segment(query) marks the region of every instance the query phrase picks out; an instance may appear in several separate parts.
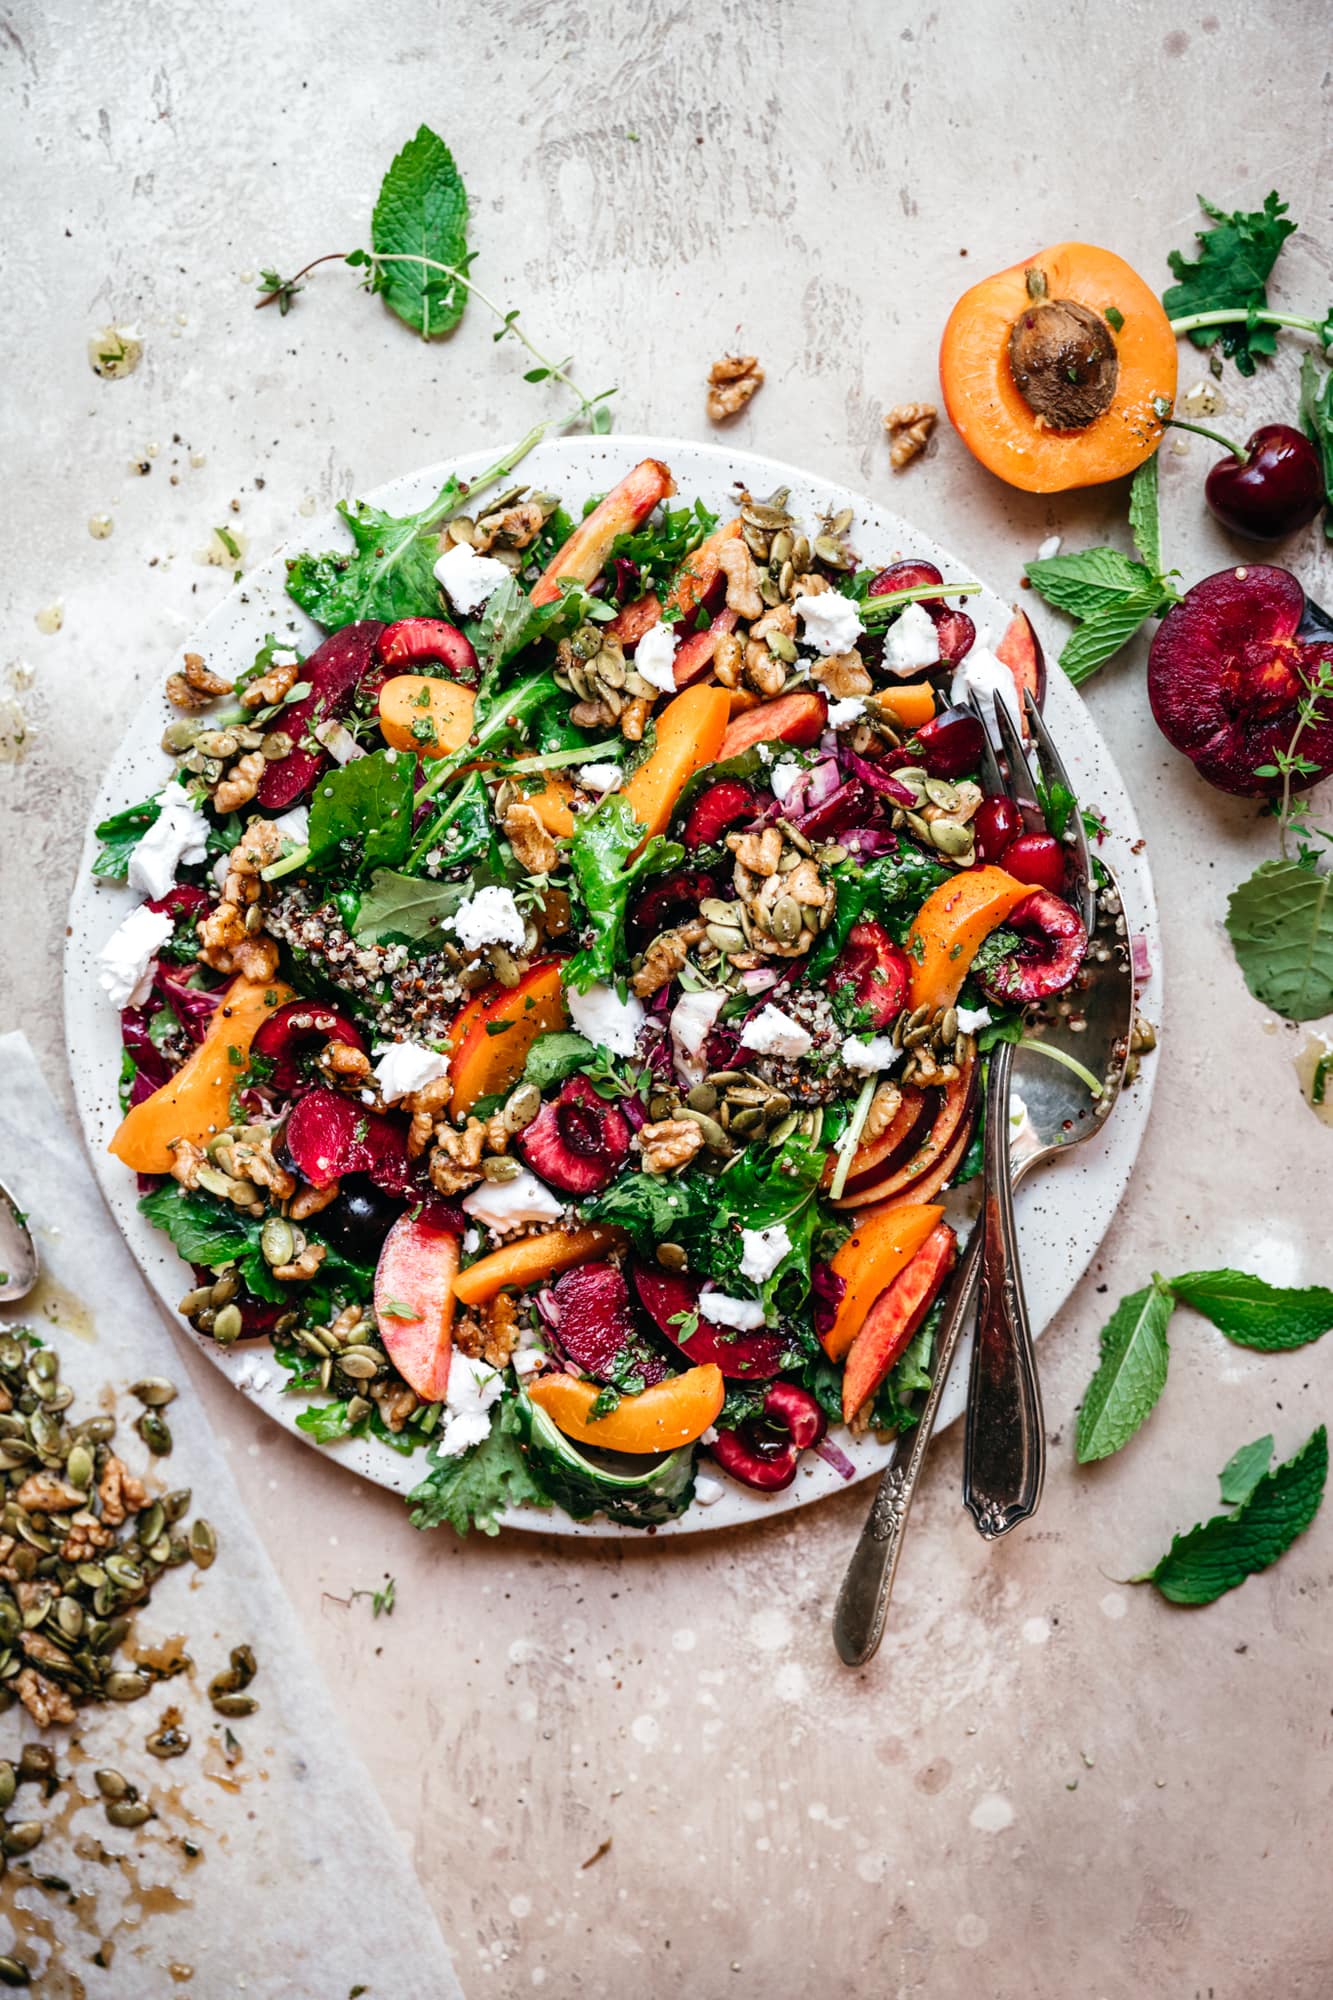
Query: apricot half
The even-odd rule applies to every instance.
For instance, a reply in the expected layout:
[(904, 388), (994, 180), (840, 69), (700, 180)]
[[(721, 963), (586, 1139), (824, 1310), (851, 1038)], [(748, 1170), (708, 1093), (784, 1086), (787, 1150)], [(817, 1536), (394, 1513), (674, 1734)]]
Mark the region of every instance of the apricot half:
[(1158, 448), (1177, 387), (1177, 350), (1171, 325), (1157, 297), (1123, 259), (1096, 246), (1066, 241), (976, 284), (956, 303), (941, 342), (940, 375), (948, 415), (960, 437), (981, 463), (1011, 485), (1030, 492), (1056, 492), (1104, 482), (1131, 472)]

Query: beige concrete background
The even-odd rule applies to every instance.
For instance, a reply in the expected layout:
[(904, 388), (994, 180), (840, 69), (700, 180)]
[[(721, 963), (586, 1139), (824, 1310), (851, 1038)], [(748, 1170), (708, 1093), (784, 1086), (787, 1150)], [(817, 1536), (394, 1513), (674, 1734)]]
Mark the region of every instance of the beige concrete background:
[[(64, 913), (87, 800), (138, 695), (230, 579), (195, 559), (220, 521), (265, 555), (310, 509), (448, 451), (511, 438), (550, 405), (476, 308), (453, 341), (426, 349), (330, 266), (286, 317), (252, 314), (254, 273), (363, 241), (380, 172), (422, 118), (450, 139), (474, 197), (478, 275), (596, 387), (616, 380), (623, 426), (706, 436), (701, 376), (733, 340), (759, 351), (769, 376), (739, 435), (909, 511), (1004, 591), (1045, 534), (1123, 538), (1123, 491), (1026, 501), (983, 475), (945, 430), (927, 462), (893, 482), (878, 422), (886, 403), (934, 393), (938, 329), (963, 284), (1067, 234), (1108, 243), (1160, 283), (1167, 248), (1188, 243), (1196, 188), (1229, 205), (1280, 187), (1303, 228), (1282, 258), (1280, 293), (1304, 311), (1328, 304), (1333, 243), (1327, 18), (1313, 0), (1215, 7), (943, 4), (457, 0), (457, 5), (23, 4), (3, 19), (5, 624), (0, 694), (27, 718), (26, 755), (0, 775), (4, 1027), (26, 1028), (66, 1098), (59, 984)], [(1171, 986), (1154, 1124), (1123, 1216), (1043, 1350), (1053, 1469), (1036, 1529), (991, 1553), (959, 1512), (957, 1440), (939, 1448), (878, 1662), (849, 1676), (832, 1655), (828, 1615), (865, 1501), (855, 1493), (757, 1532), (669, 1545), (418, 1539), (391, 1498), (361, 1487), (258, 1419), (199, 1361), (186, 1363), (476, 1995), (953, 1996), (1303, 2000), (1329, 1990), (1330, 1512), (1276, 1569), (1206, 1611), (1185, 1614), (1122, 1584), (1213, 1504), (1215, 1473), (1239, 1443), (1272, 1428), (1285, 1456), (1330, 1409), (1330, 1348), (1265, 1360), (1181, 1314), (1163, 1404), (1124, 1456), (1089, 1474), (1072, 1465), (1070, 1424), (1109, 1304), (1151, 1272), (1234, 1262), (1286, 1280), (1328, 1278), (1332, 1135), (1301, 1106), (1291, 1066), (1299, 1035), (1272, 1023), (1245, 993), (1220, 926), (1227, 891), (1273, 843), (1251, 808), (1205, 791), (1156, 735), (1135, 649), (1089, 691), (1149, 830), (1168, 941)], [(1165, 457), (1166, 548), (1189, 579), (1231, 556), (1201, 510), (1204, 445)], [(1295, 352), (1252, 383), (1226, 382), (1232, 428), (1293, 413)], [(144, 366), (123, 384), (95, 379), (84, 343), (113, 318), (144, 330)], [(1283, 553), (1327, 601), (1331, 566), (1313, 531)], [(333, 1600), (396, 1575), (393, 1618)], [(34, 615), (60, 599), (64, 629), (44, 637)]]

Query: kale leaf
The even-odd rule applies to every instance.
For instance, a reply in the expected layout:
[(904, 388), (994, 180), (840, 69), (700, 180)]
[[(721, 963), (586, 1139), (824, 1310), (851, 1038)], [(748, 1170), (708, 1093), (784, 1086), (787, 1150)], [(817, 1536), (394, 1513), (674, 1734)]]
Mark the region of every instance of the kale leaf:
[(404, 860), (411, 844), (416, 757), (410, 754), (387, 749), (367, 755), (330, 771), (317, 782), (310, 806), (308, 841), (310, 866), (350, 863), (354, 872), (379, 866), (391, 868)]
[(432, 1470), (407, 1496), (410, 1521), (418, 1530), (448, 1524), (462, 1537), (474, 1526), (491, 1537), (499, 1533), (499, 1515), (507, 1506), (525, 1504), (549, 1509), (552, 1499), (533, 1476), (518, 1440), (521, 1424), (516, 1399), (500, 1403), (487, 1438), (458, 1457), (443, 1457), (433, 1445), (427, 1455)]
[(675, 865), (683, 858), (683, 847), (658, 835), (648, 838), (624, 796), (611, 793), (593, 810), (579, 816), (570, 844), (573, 876), (592, 936), (568, 962), (565, 973), (566, 984), (581, 992), (596, 983), (610, 984), (618, 976), (624, 954), (624, 931), (629, 897), (642, 881)]

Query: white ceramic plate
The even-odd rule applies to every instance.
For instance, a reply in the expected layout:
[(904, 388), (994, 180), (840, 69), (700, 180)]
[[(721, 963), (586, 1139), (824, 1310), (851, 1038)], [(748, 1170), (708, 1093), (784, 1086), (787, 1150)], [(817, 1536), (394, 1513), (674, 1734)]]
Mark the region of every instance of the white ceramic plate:
[[(558, 439), (539, 446), (519, 467), (519, 477), (563, 495), (575, 511), (588, 493), (605, 491), (642, 456), (653, 455), (671, 464), (682, 499), (699, 495), (716, 511), (729, 507), (735, 481), (759, 495), (788, 485), (795, 510), (810, 517), (855, 503), (852, 539), (863, 561), (879, 564), (906, 557), (928, 558), (951, 580), (972, 580), (971, 565), (938, 547), (895, 515), (820, 478), (779, 462), (717, 446), (656, 437)], [(135, 1179), (105, 1149), (118, 1119), (119, 1019), (97, 986), (94, 956), (135, 900), (129, 891), (96, 887), (90, 873), (96, 845), (90, 826), (70, 910), (65, 969), (66, 1020), (75, 1094), (95, 1171), (110, 1207), (147, 1278), (171, 1311), (194, 1280), (167, 1240), (137, 1212)], [(1154, 1066), (1149, 1065), (1134, 1089), (1125, 1094), (1105, 1134), (1025, 1184), (1018, 1198), (1027, 1291), (1033, 1324), (1040, 1333), (1063, 1305), (1103, 1238), (1128, 1183), (1148, 1119)], [(1070, 685), (1057, 670), (1050, 677), (1046, 714), (1081, 802), (1101, 808), (1113, 832), (1102, 850), (1119, 878), (1131, 928), (1146, 935), (1154, 973), (1144, 996), (1147, 1014), (1160, 1019), (1160, 944), (1152, 885), (1131, 800), (1092, 718)], [(202, 625), (189, 643), (228, 678), (248, 666), (267, 633), (277, 632), (310, 651), (321, 635), (285, 596), (283, 554), (251, 572)], [(106, 774), (91, 822), (160, 789), (170, 771), (159, 740), (170, 711), (160, 688), (146, 697)], [(809, 1454), (802, 1474), (786, 1492), (763, 1495), (728, 1481), (726, 1495), (707, 1510), (696, 1506), (657, 1533), (681, 1533), (745, 1523), (809, 1503), (845, 1483), (827, 1464)], [(306, 1401), (283, 1394), (284, 1372), (258, 1342), (233, 1351), (197, 1336), (203, 1351), (241, 1390), (290, 1431)], [(420, 470), (365, 496), (375, 505), (402, 516), (426, 506), (450, 471), (479, 474), (496, 455), (485, 451)], [(363, 1477), (404, 1492), (422, 1476), (422, 1456), (406, 1459), (375, 1440), (321, 1446)], [(556, 1511), (509, 1510), (505, 1525), (568, 1535), (633, 1535), (643, 1532), (599, 1521), (577, 1524)], [(998, 641), (1013, 608), (988, 589), (967, 605), (983, 641)], [(342, 522), (333, 514), (302, 526), (298, 547), (320, 550), (347, 543)], [(885, 1451), (872, 1437), (856, 1443), (837, 1433), (861, 1480), (879, 1470)], [(940, 1417), (950, 1423), (962, 1411), (968, 1359), (958, 1357)]]

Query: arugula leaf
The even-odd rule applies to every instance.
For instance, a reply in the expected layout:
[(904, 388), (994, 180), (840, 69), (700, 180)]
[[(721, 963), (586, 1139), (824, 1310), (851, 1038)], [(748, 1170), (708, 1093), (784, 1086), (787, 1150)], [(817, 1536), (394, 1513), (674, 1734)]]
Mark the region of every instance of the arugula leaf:
[(1270, 1433), (1240, 1448), (1227, 1463), (1219, 1477), (1221, 1501), (1228, 1506), (1241, 1506), (1250, 1496), (1259, 1480), (1268, 1470), (1274, 1447), (1274, 1438)]
[(303, 1433), (321, 1444), (335, 1441), (353, 1433), (357, 1426), (348, 1419), (348, 1400), (342, 1400), (319, 1406), (310, 1406), (296, 1415), (296, 1425)]
[(1106, 1457), (1120, 1449), (1148, 1417), (1166, 1382), (1168, 1363), (1167, 1330), (1174, 1304), (1170, 1288), (1155, 1278), (1151, 1285), (1124, 1298), (1101, 1333), (1101, 1360), (1085, 1394), (1076, 1427), (1076, 1457), (1083, 1465)]
[(1292, 1459), (1258, 1478), (1244, 1501), (1232, 1513), (1220, 1515), (1173, 1539), (1170, 1549), (1153, 1570), (1133, 1581), (1153, 1583), (1170, 1602), (1193, 1606), (1209, 1603), (1275, 1562), (1310, 1524), (1321, 1503), (1328, 1470), (1327, 1429), (1321, 1424)]
[(1300, 378), (1300, 413), (1305, 432), (1315, 446), (1320, 458), (1326, 494), (1324, 529), (1326, 538), (1333, 540), (1333, 369), (1325, 368), (1322, 373), (1313, 355), (1308, 353), (1302, 359)]
[(683, 857), (683, 847), (658, 835), (648, 838), (624, 795), (609, 793), (596, 808), (579, 816), (570, 844), (572, 869), (592, 937), (566, 964), (565, 984), (581, 991), (598, 982), (610, 984), (617, 976), (623, 953), (624, 926), (630, 894), (643, 880), (676, 865)]
[(498, 1515), (506, 1506), (525, 1504), (549, 1509), (553, 1502), (533, 1476), (517, 1439), (520, 1423), (516, 1400), (501, 1402), (487, 1438), (458, 1457), (442, 1457), (434, 1445), (427, 1454), (432, 1470), (407, 1496), (410, 1523), (419, 1530), (448, 1524), (462, 1537), (474, 1526), (491, 1537), (499, 1533)]
[(1161, 573), (1163, 566), (1159, 501), (1159, 457), (1155, 454), (1137, 467), (1131, 483), (1129, 506), (1129, 524), (1132, 537), (1143, 563), (1156, 575)]
[(405, 858), (412, 839), (414, 785), (417, 761), (414, 755), (385, 749), (360, 758), (325, 775), (316, 784), (309, 813), (308, 866), (327, 861), (351, 859), (355, 873), (382, 863), (391, 867)]
[(145, 832), (155, 823), (161, 812), (160, 801), (155, 797), (137, 805), (126, 807), (98, 823), (95, 829), (95, 836), (101, 844), (92, 866), (93, 876), (104, 881), (125, 882), (127, 878), (130, 856)]
[(827, 872), (836, 886), (837, 902), (834, 920), (812, 949), (806, 962), (805, 978), (818, 983), (839, 955), (854, 924), (865, 914), (872, 914), (901, 943), (914, 915), (931, 890), (950, 878), (950, 872), (922, 855), (904, 850), (900, 854), (881, 857), (864, 866), (851, 861), (838, 864)]
[[(465, 270), (469, 260), (467, 249), (468, 201), (464, 185), (447, 144), (424, 123), (391, 163), (381, 186), (372, 219), (372, 245), (376, 254), (424, 257)], [(456, 278), (411, 262), (380, 264), (374, 286), (393, 312), (426, 340), (451, 332), (462, 319), (468, 288)]]
[(1226, 926), (1245, 981), (1255, 998), (1292, 1021), (1310, 1020), (1333, 1010), (1333, 877), (1294, 860), (1274, 858), (1264, 862), (1229, 897)]
[(353, 929), (356, 940), (370, 943), (439, 941), (445, 925), (471, 893), (470, 882), (446, 883), (379, 868), (371, 875), (370, 886), (362, 896)]
[[(1200, 255), (1193, 262), (1180, 251), (1171, 251), (1167, 262), (1178, 282), (1165, 290), (1162, 301), (1169, 318), (1176, 319), (1214, 310), (1235, 309), (1251, 313), (1267, 308), (1267, 281), (1283, 244), (1298, 226), (1287, 218), (1288, 205), (1272, 190), (1259, 211), (1228, 213), (1199, 196), (1199, 206), (1217, 226), (1196, 232)], [(1276, 351), (1276, 330), (1240, 320), (1230, 326), (1193, 329), (1188, 336), (1197, 347), (1208, 348), (1220, 339), (1224, 354), (1232, 357), (1242, 375), (1254, 375), (1256, 355), (1270, 355)]]
[(1333, 1291), (1321, 1286), (1290, 1288), (1271, 1286), (1258, 1277), (1230, 1269), (1190, 1273), (1168, 1281), (1176, 1298), (1200, 1312), (1236, 1344), (1262, 1351), (1279, 1351), (1300, 1347), (1324, 1336), (1333, 1326)]
[(594, 1060), (596, 1053), (594, 1045), (583, 1036), (573, 1031), (555, 1031), (538, 1036), (528, 1051), (521, 1080), (543, 1091), (553, 1084), (562, 1082)]
[(626, 1231), (639, 1254), (654, 1255), (656, 1243), (664, 1240), (681, 1241), (681, 1230), (698, 1208), (692, 1177), (678, 1177), (668, 1180), (642, 1173), (629, 1173), (614, 1181), (603, 1193), (581, 1206), (580, 1213), (585, 1221), (615, 1226)]

